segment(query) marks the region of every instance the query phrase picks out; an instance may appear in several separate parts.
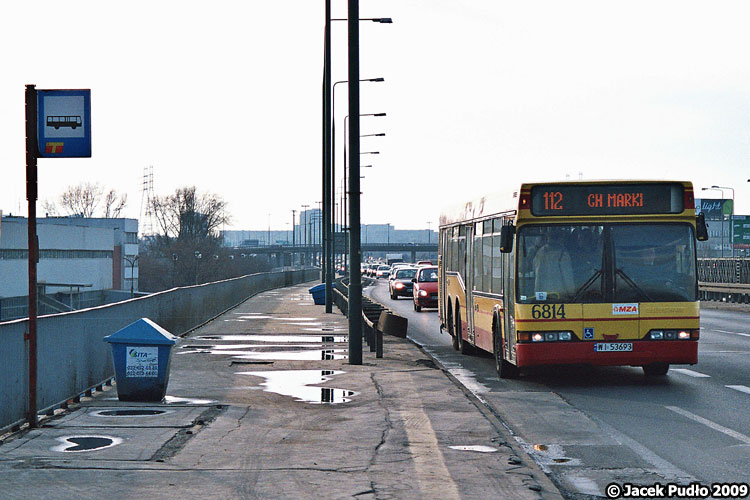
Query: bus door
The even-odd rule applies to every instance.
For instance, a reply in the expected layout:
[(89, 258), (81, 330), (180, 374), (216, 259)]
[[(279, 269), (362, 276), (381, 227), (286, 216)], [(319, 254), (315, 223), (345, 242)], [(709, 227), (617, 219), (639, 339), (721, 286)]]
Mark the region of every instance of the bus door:
[[(514, 351), (516, 341), (515, 314), (515, 265), (516, 245), (514, 244), (512, 252), (508, 253), (502, 254), (502, 274), (501, 276), (504, 299), (504, 312), (502, 336), (506, 359), (511, 360), (515, 358)], [(493, 249), (493, 260), (495, 257), (495, 252), (499, 250), (499, 245), (495, 245)], [(493, 281), (493, 292), (494, 290), (494, 279)]]
[(473, 256), (474, 252), (473, 248), (474, 244), (474, 224), (466, 225), (466, 249), (464, 256), (466, 261), (465, 266), (465, 276), (464, 276), (466, 292), (467, 333), (467, 338), (471, 344), (476, 344), (475, 333), (475, 323), (474, 318), (475, 308), (473, 290), (474, 262)]

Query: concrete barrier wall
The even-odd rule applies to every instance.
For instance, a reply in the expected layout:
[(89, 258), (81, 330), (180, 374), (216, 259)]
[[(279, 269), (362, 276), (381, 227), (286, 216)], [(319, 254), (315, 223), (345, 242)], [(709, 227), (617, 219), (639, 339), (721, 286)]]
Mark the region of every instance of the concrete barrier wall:
[[(37, 321), (38, 355), (37, 407), (40, 412), (58, 405), (113, 377), (114, 373), (108, 344), (102, 341), (104, 337), (143, 317), (149, 318), (170, 332), (180, 335), (204, 323), (259, 292), (319, 279), (319, 269), (308, 269), (256, 274), (218, 282), (173, 289), (134, 299), (83, 310), (40, 317)], [(25, 337), (28, 331), (28, 319), (0, 323), (0, 433), (24, 420), (28, 406), (28, 349)]]

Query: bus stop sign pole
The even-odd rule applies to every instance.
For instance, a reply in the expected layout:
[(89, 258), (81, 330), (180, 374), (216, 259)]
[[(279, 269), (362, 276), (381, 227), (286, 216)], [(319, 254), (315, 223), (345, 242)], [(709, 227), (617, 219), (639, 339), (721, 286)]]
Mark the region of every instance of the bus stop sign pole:
[(29, 396), (27, 419), (30, 428), (37, 427), (37, 278), (38, 244), (36, 226), (36, 203), (38, 195), (37, 164), (38, 147), (37, 142), (37, 93), (35, 85), (27, 85), (25, 93), (26, 129), (26, 188), (28, 204), (28, 276), (29, 280), (28, 351), (29, 370), (28, 381), (28, 398)]

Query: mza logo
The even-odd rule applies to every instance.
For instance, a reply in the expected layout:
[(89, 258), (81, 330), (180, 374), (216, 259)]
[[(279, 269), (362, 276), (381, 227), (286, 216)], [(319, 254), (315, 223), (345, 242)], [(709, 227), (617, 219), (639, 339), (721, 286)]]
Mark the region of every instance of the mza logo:
[(639, 307), (638, 303), (631, 303), (627, 304), (612, 304), (612, 315), (637, 315), (639, 312)]

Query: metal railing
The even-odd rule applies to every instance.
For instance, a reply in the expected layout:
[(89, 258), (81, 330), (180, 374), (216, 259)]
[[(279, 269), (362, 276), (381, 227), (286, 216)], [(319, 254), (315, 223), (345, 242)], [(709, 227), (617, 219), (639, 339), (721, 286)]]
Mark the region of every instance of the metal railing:
[[(384, 310), (391, 312), (386, 307), (363, 295), (362, 300), (362, 332), (364, 340), (369, 347), (370, 352), (375, 352), (377, 358), (383, 358), (383, 332), (378, 329), (378, 322), (380, 315)], [(348, 277), (335, 281), (333, 291), (333, 299), (334, 303), (342, 312), (346, 316), (348, 316)], [(364, 280), (369, 280), (369, 278), (364, 278)]]
[(703, 258), (698, 260), (698, 277), (700, 300), (705, 301), (712, 301), (742, 303), (750, 303), (750, 258)]

